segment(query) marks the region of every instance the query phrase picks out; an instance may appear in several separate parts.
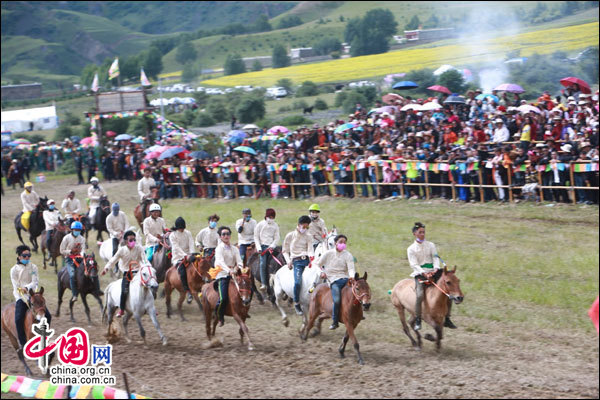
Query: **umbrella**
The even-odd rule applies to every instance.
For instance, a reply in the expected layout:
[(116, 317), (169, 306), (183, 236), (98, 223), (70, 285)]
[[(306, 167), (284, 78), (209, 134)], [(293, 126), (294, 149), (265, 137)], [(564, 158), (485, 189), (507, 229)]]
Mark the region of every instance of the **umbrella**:
[(429, 87), (426, 89), (431, 90), (437, 92), (448, 94), (450, 95), (452, 93), (449, 89), (444, 86), (438, 85), (434, 85)]
[(27, 145), (31, 145), (31, 143), (26, 139), (22, 138), (18, 138), (13, 141), (9, 142), (9, 145), (12, 146), (17, 146), (22, 144)]
[(158, 158), (160, 160), (166, 159), (174, 156), (182, 152), (186, 151), (186, 149), (182, 147), (178, 146), (177, 147), (173, 147), (169, 148), (163, 152), (162, 152)]
[(448, 65), (446, 64), (441, 66), (433, 72), (434, 77), (435, 76), (438, 76), (450, 70), (454, 70), (455, 69), (452, 65)]
[(94, 142), (94, 138), (90, 136), (91, 137), (86, 137), (80, 140), (80, 144), (83, 145), (88, 144), (92, 144)]
[(71, 135), (70, 140), (76, 143), (80, 142), (81, 141), (81, 137), (77, 136), (72, 136)]
[(176, 104), (180, 104), (182, 103), (182, 99), (178, 97), (174, 97), (170, 99), (169, 98), (168, 103), (169, 105)]
[(404, 111), (413, 110), (420, 111), (422, 110), (422, 106), (419, 104), (415, 103), (411, 103), (404, 106), (399, 110)]
[(142, 144), (144, 142), (144, 138), (140, 136), (137, 137), (131, 141), (131, 143), (138, 144)]
[(247, 133), (245, 131), (241, 130), (233, 130), (228, 133), (228, 137), (232, 138), (236, 138), (243, 139), (246, 137), (247, 137)]
[(106, 134), (107, 137), (113, 137), (117, 135), (116, 132), (112, 131), (107, 131)]
[(252, 124), (248, 124), (244, 126), (243, 125), (242, 129), (258, 129), (260, 128), (256, 125)]
[(394, 89), (401, 89), (399, 90), (406, 89), (413, 89), (418, 87), (419, 86), (415, 83), (411, 81), (401, 81), (396, 83), (391, 87)]
[(385, 106), (377, 108), (376, 108), (369, 111), (368, 114), (375, 113), (376, 113), (380, 114), (385, 112), (389, 114), (395, 114), (398, 108), (395, 106)]
[(211, 158), (210, 154), (205, 151), (201, 150), (197, 151), (195, 151), (190, 153), (189, 155), (191, 158), (198, 159), (209, 159)]
[(392, 104), (396, 101), (399, 100), (403, 100), (405, 99), (401, 96), (397, 94), (393, 93), (388, 93), (382, 97), (382, 101), (387, 104)]
[(153, 151), (146, 154), (147, 155), (143, 158), (146, 160), (157, 158), (161, 153), (157, 151)]
[(581, 92), (585, 94), (591, 94), (591, 90), (589, 84), (586, 82), (578, 78), (574, 77), (568, 77), (561, 79), (560, 82), (563, 86), (568, 87), (576, 83), (579, 87)]
[(150, 100), (150, 105), (154, 106), (158, 106), (162, 105), (164, 106), (169, 104), (169, 103), (168, 99), (163, 99), (157, 98), (159, 99), (155, 99), (151, 101)]
[(239, 146), (235, 148), (232, 150), (250, 154), (255, 155), (257, 154), (255, 150), (253, 148), (246, 146)]
[(528, 104), (525, 104), (518, 107), (516, 109), (523, 113), (534, 112), (538, 114), (541, 114), (541, 110), (538, 109), (538, 108)]
[(144, 153), (149, 154), (147, 153), (159, 151), (159, 153), (167, 149), (169, 147), (165, 146), (158, 145), (154, 145), (144, 150)]
[(356, 125), (351, 123), (346, 123), (337, 127), (334, 131), (334, 133), (338, 133), (343, 132), (347, 130), (352, 129), (356, 127)]
[(196, 100), (194, 98), (190, 97), (185, 97), (181, 99), (181, 103), (184, 104), (191, 104), (196, 103)]
[(524, 93), (525, 91), (522, 87), (516, 84), (505, 83), (498, 86), (494, 89), (492, 90), (498, 91), (502, 91), (514, 93)]
[(444, 104), (465, 104), (466, 102), (464, 97), (456, 95), (450, 95), (444, 102)]
[(133, 139), (133, 136), (132, 136), (128, 134), (121, 134), (117, 136), (116, 136), (114, 140), (116, 141), (129, 140)]
[(273, 134), (284, 133), (288, 133), (289, 131), (289, 129), (283, 126), (274, 126), (271, 128), (266, 132)]
[(490, 94), (480, 94), (474, 98), (477, 100), (483, 100), (489, 98), (491, 98), (497, 104), (499, 103), (499, 99), (497, 96)]
[(428, 111), (435, 110), (443, 108), (443, 106), (435, 102), (429, 102), (424, 104), (423, 104), (421, 108), (422, 111)]

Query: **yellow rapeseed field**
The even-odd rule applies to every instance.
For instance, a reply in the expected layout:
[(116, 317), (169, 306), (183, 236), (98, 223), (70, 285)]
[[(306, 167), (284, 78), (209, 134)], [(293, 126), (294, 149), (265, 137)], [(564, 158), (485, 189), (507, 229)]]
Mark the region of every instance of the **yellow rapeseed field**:
[(486, 40), (477, 45), (447, 45), (436, 47), (417, 49), (410, 49), (382, 54), (343, 59), (319, 63), (298, 65), (285, 68), (265, 70), (207, 80), (202, 82), (210, 85), (225, 86), (248, 85), (268, 87), (274, 85), (279, 79), (288, 78), (298, 84), (308, 80), (319, 83), (357, 80), (425, 68), (436, 68), (443, 64), (459, 66), (503, 59), (509, 51), (520, 50), (520, 56), (529, 56), (535, 53), (546, 54), (560, 50), (567, 51), (582, 49), (588, 46), (598, 46), (599, 22), (544, 30)]

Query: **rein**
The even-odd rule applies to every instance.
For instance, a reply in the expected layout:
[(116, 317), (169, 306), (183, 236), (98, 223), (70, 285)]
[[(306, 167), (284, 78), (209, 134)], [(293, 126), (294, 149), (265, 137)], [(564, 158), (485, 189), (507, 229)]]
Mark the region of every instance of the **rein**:
[(424, 281), (420, 281), (422, 282), (428, 284), (426, 283), (430, 283), (432, 284), (445, 295), (449, 298), (451, 297), (450, 294), (445, 291), (438, 285), (432, 280), (430, 279), (428, 279)]
[[(233, 278), (234, 283), (236, 287), (241, 296), (243, 291), (247, 293), (252, 291), (248, 289), (240, 289), (239, 285), (235, 276)], [(243, 273), (242, 276), (244, 276), (244, 275)], [(245, 275), (245, 276), (249, 276), (247, 275)]]
[(269, 252), (274, 260), (278, 263), (280, 267), (283, 267), (283, 264), (279, 261), (277, 257), (273, 255), (273, 252), (271, 248), (268, 248)]
[[(148, 282), (153, 278), (152, 271), (149, 267), (146, 266), (146, 268), (148, 268), (149, 272), (149, 276), (148, 280), (145, 281), (143, 277), (143, 274), (140, 274), (140, 276), (141, 282), (144, 287), (147, 287)], [(144, 268), (143, 266), (142, 269)]]
[(360, 295), (359, 296), (355, 290), (355, 289), (357, 285), (355, 280), (355, 284), (351, 286), (352, 293), (355, 299), (354, 304), (357, 305), (361, 302), (362, 298), (368, 294), (366, 292)]
[[(133, 278), (133, 274), (134, 272), (132, 268), (132, 264), (133, 266), (134, 264), (139, 266), (139, 263), (136, 261), (131, 261), (128, 268), (127, 275), (125, 276), (128, 281), (131, 282)], [(138, 270), (134, 271), (137, 272), (137, 271)]]

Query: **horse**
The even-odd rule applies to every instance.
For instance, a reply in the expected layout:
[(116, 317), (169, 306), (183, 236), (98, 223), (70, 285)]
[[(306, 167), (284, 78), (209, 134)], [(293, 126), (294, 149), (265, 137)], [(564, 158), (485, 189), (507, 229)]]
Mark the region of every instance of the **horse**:
[(303, 108), (303, 114), (305, 114), (310, 113), (308, 114), (312, 115), (312, 111), (314, 107), (315, 106), (311, 106), (309, 107)]
[[(113, 242), (112, 237), (102, 242), (99, 249), (99, 254), (101, 259), (106, 263), (112, 258), (113, 252)], [(139, 229), (134, 229), (133, 227), (129, 227), (128, 230), (134, 231), (136, 236), (136, 243), (142, 243), (142, 238)], [(113, 270), (110, 271), (112, 277), (114, 278), (119, 268), (120, 260)]]
[(106, 226), (106, 217), (110, 214), (111, 210), (111, 204), (106, 195), (101, 196), (98, 209), (96, 211), (93, 222), (89, 219), (89, 210), (85, 217), (91, 221), (91, 225), (97, 232), (97, 237), (96, 239), (97, 243), (101, 243), (103, 240), (102, 232), (109, 233)]
[[(146, 345), (145, 331), (142, 325), (141, 318), (146, 313), (149, 315), (161, 339), (163, 345), (167, 345), (167, 338), (162, 332), (160, 325), (157, 319), (154, 301), (154, 294), (158, 287), (158, 283), (156, 279), (156, 271), (149, 264), (145, 264), (130, 278), (121, 278), (124, 279), (131, 279), (130, 284), (130, 289), (126, 304), (126, 315), (124, 316), (123, 325), (127, 341), (131, 342), (127, 328), (129, 320), (133, 316), (136, 320), (140, 329), (140, 333)], [(111, 335), (111, 326), (113, 321), (115, 309), (119, 308), (121, 292), (121, 279), (109, 283), (105, 290), (106, 302), (103, 311), (103, 324), (106, 320), (108, 324), (108, 335)]]
[[(202, 307), (201, 302), (198, 297), (198, 293), (201, 291), (204, 284), (209, 282), (210, 278), (208, 271), (212, 266), (211, 257), (203, 257), (198, 253), (193, 253), (182, 261), (187, 265), (186, 270), (188, 285), (190, 289), (192, 296), (196, 301), (202, 312)], [(171, 304), (171, 294), (173, 290), (177, 290), (180, 294), (177, 306), (182, 321), (185, 321), (182, 310), (182, 305), (185, 298), (185, 292), (183, 288), (180, 276), (176, 266), (172, 266), (167, 270), (166, 275), (164, 289), (166, 298), (167, 316), (169, 319), (172, 313)]]
[[(433, 277), (430, 281), (434, 287), (430, 287), (425, 290), (422, 308), (422, 320), (432, 326), (436, 332), (437, 338), (427, 333), (424, 337), (430, 341), (436, 341), (436, 348), (438, 352), (441, 347), (442, 334), (445, 317), (448, 311), (450, 301), (460, 304), (463, 300), (464, 296), (460, 288), (460, 280), (455, 274), (456, 266), (450, 272), (445, 265), (444, 268), (437, 270)], [(414, 329), (416, 296), (414, 279), (402, 279), (392, 288), (391, 301), (398, 313), (403, 326), (404, 331), (411, 341), (413, 347), (420, 349), (422, 345), (421, 336), (419, 331), (415, 331), (417, 337), (417, 341), (414, 340), (409, 331), (409, 325)], [(408, 324), (405, 317), (405, 310), (409, 312), (412, 316)]]
[[(256, 281), (260, 282), (260, 253), (255, 251), (248, 258), (248, 252), (247, 250), (246, 266), (250, 269), (252, 278), (252, 290), (253, 294), (256, 294), (260, 304), (264, 304), (264, 299), (261, 293), (256, 289)], [(282, 253), (282, 246), (277, 246), (272, 252), (268, 262), (267, 269), (269, 273), (269, 276), (272, 276), (286, 263)], [(272, 304), (275, 305), (275, 297), (273, 291), (273, 287), (270, 282), (267, 288), (267, 295)]]
[[(244, 333), (248, 339), (248, 350), (254, 350), (245, 321), (248, 316), (251, 300), (251, 277), (248, 272), (246, 267), (243, 272), (238, 268), (236, 268), (229, 284), (229, 301), (225, 310), (225, 315), (232, 316), (238, 323), (240, 327), (239, 332), (242, 345), (244, 344)], [(214, 311), (219, 300), (217, 281), (213, 283), (204, 285), (201, 292), (202, 304), (205, 315), (205, 320), (207, 336), (210, 341), (215, 334), (218, 318)]]
[(170, 235), (170, 231), (163, 235), (163, 239), (159, 242), (159, 246), (155, 250), (152, 257), (151, 265), (156, 271), (156, 278), (159, 284), (160, 283), (164, 282), (167, 270), (172, 266), (171, 259), (170, 248), (171, 250), (171, 244), (169, 236)]
[(37, 237), (39, 237), (45, 228), (45, 223), (43, 217), (43, 211), (48, 209), (47, 204), (48, 196), (44, 196), (39, 202), (36, 207), (31, 213), (29, 220), (29, 230), (25, 229), (21, 222), (22, 211), (14, 218), (14, 225), (19, 239), (22, 244), (25, 245), (21, 235), (21, 230), (29, 231), (29, 239), (32, 245), (32, 250), (37, 253), (38, 249)]
[[(86, 298), (88, 294), (92, 294), (99, 304), (101, 313), (103, 306), (102, 301), (99, 296), (101, 295), (96, 291), (95, 280), (99, 279), (98, 274), (98, 265), (95, 259), (95, 253), (88, 255), (85, 253), (81, 264), (76, 264), (75, 274), (78, 290), (82, 301), (89, 324), (92, 324), (89, 307)], [(63, 300), (62, 299), (65, 291), (70, 288), (70, 279), (68, 271), (68, 266), (64, 266), (58, 274), (58, 281), (57, 285), (58, 291), (58, 306), (55, 314), (56, 318), (60, 316), (60, 308)], [(75, 322), (73, 315), (73, 309), (74, 301), (69, 301), (70, 321)]]
[(51, 260), (50, 265), (55, 267), (55, 273), (57, 273), (57, 259), (60, 255), (60, 246), (64, 237), (69, 233), (69, 229), (67, 225), (65, 220), (59, 218), (59, 222), (52, 235), (51, 234), (50, 244), (48, 248), (46, 246), (46, 229), (42, 233), (42, 238), (41, 247), (43, 258), (43, 268), (46, 269), (47, 265), (46, 251), (48, 251), (48, 258)]
[(326, 235), (325, 240), (319, 243), (315, 249), (314, 254), (315, 260), (317, 260), (322, 256), (325, 251), (330, 250), (335, 248), (335, 238), (338, 233), (337, 229), (334, 225), (331, 231)]
[[(27, 341), (33, 338), (32, 326), (34, 321), (39, 321), (45, 316), (46, 302), (43, 296), (44, 288), (40, 287), (39, 291), (35, 292), (30, 288), (29, 293), (30, 297), (29, 302), (29, 309), (26, 313), (24, 322)], [(15, 313), (16, 301), (2, 308), (1, 321), (2, 328), (8, 336), (11, 343), (15, 350), (19, 349), (18, 335), (15, 322)], [(27, 375), (31, 376), (32, 372), (26, 363), (22, 352), (17, 352), (19, 360), (23, 363)], [(48, 366), (50, 364), (55, 354), (52, 352), (49, 357)]]
[(144, 199), (143, 202), (137, 205), (134, 210), (134, 215), (137, 221), (141, 228), (143, 228), (143, 223), (144, 219), (148, 217), (150, 214), (148, 210), (149, 206), (154, 203), (159, 204), (158, 200), (160, 197), (159, 190), (159, 186), (154, 186), (150, 188), (151, 192), (149, 196)]
[[(349, 338), (351, 338), (358, 356), (358, 363), (363, 366), (364, 362), (359, 349), (359, 344), (354, 333), (355, 329), (363, 317), (363, 310), (368, 311), (370, 304), (371, 293), (370, 288), (367, 282), (367, 273), (366, 271), (361, 279), (358, 273), (356, 273), (353, 280), (349, 281), (347, 286), (342, 289), (339, 314), (339, 321), (345, 325), (346, 329), (342, 342), (338, 349), (341, 358), (344, 358), (345, 348)], [(326, 284), (319, 284), (315, 290), (310, 302), (310, 315), (308, 324), (300, 335), (303, 341), (307, 339), (308, 333), (313, 326), (317, 318), (321, 321), (330, 317), (332, 313), (333, 301), (330, 287)]]

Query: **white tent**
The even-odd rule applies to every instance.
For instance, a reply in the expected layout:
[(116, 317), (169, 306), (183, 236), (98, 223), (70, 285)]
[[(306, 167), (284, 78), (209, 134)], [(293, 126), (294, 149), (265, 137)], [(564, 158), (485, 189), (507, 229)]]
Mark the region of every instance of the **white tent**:
[(1, 130), (3, 131), (20, 132), (34, 130), (45, 130), (57, 128), (59, 124), (55, 106), (50, 106), (48, 107), (44, 107), (18, 110), (2, 111), (1, 114)]

